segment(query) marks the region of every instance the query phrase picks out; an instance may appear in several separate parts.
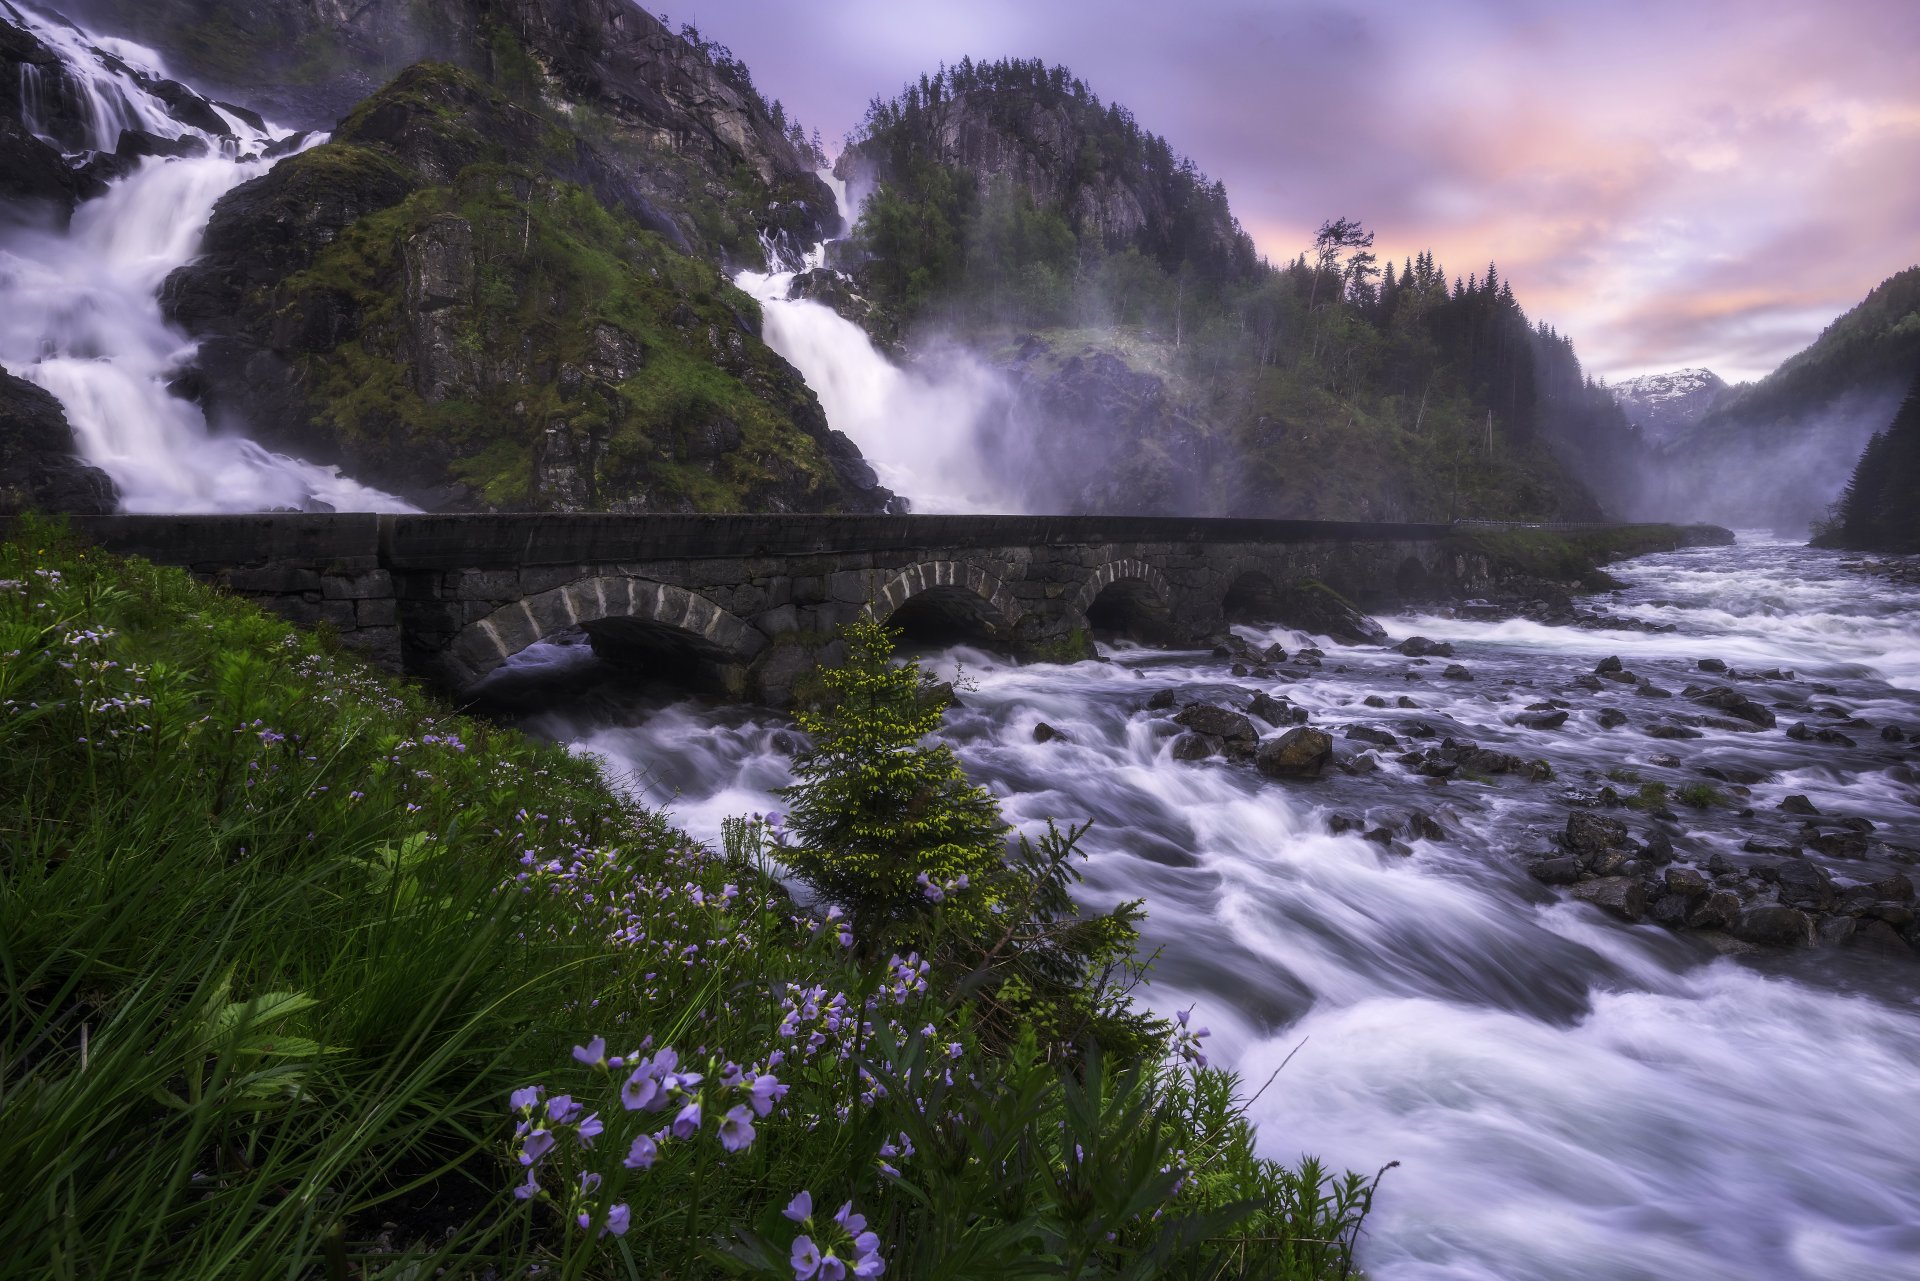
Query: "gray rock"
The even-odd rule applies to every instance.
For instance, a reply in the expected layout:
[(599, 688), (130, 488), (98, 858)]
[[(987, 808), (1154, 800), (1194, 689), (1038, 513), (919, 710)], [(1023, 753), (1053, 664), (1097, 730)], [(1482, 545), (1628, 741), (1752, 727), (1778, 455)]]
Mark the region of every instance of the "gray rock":
[(1450, 664), (1443, 671), (1442, 676), (1447, 679), (1463, 681), (1470, 681), (1474, 679), (1472, 673), (1465, 666), (1458, 664)]
[(1736, 937), (1744, 941), (1765, 946), (1785, 946), (1809, 944), (1814, 940), (1813, 920), (1804, 912), (1792, 907), (1774, 904), (1755, 906), (1744, 912), (1731, 929)]
[(1570, 811), (1562, 838), (1563, 844), (1577, 855), (1589, 856), (1604, 850), (1626, 850), (1629, 846), (1629, 836), (1624, 822), (1583, 810)]
[(1638, 921), (1647, 914), (1647, 896), (1644, 888), (1638, 880), (1627, 876), (1609, 876), (1581, 883), (1572, 890), (1575, 898), (1588, 902), (1628, 921)]
[(1317, 776), (1331, 760), (1333, 753), (1333, 739), (1323, 731), (1305, 726), (1291, 729), (1279, 737), (1260, 745), (1255, 757), (1256, 767), (1265, 775), (1276, 778), (1291, 778)]
[(1222, 754), (1224, 744), (1218, 739), (1195, 733), (1183, 733), (1175, 740), (1172, 750), (1173, 759), (1181, 761), (1193, 761), (1202, 760)]
[(1570, 885), (1578, 882), (1583, 874), (1579, 861), (1570, 855), (1532, 859), (1527, 865), (1529, 873), (1536, 879), (1550, 885)]
[(1196, 733), (1221, 739), (1229, 743), (1237, 742), (1249, 745), (1257, 741), (1259, 735), (1251, 720), (1244, 714), (1214, 705), (1195, 703), (1183, 708), (1174, 718), (1176, 723)]

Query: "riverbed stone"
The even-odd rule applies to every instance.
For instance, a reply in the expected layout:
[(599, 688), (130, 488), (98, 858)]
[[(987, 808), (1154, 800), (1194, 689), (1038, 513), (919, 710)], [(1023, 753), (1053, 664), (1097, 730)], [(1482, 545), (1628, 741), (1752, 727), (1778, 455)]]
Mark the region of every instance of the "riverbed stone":
[(1333, 741), (1329, 734), (1311, 727), (1299, 726), (1260, 746), (1255, 757), (1256, 767), (1266, 776), (1276, 778), (1316, 777), (1332, 759)]
[(1562, 839), (1565, 846), (1577, 855), (1586, 856), (1608, 849), (1626, 849), (1629, 839), (1627, 829), (1623, 822), (1584, 810), (1569, 811)]
[(1694, 929), (1731, 930), (1739, 920), (1742, 909), (1742, 901), (1739, 895), (1730, 890), (1717, 889), (1691, 907), (1686, 919), (1687, 926)]
[(1578, 884), (1572, 891), (1575, 898), (1588, 902), (1628, 921), (1638, 921), (1646, 915), (1647, 901), (1645, 890), (1638, 880), (1629, 876), (1607, 876)]
[(1746, 910), (1732, 927), (1735, 936), (1745, 941), (1765, 946), (1806, 945), (1814, 940), (1814, 925), (1812, 918), (1805, 912), (1793, 907), (1780, 904), (1763, 904)]
[(1569, 885), (1577, 883), (1582, 878), (1583, 870), (1578, 859), (1570, 855), (1535, 858), (1529, 861), (1527, 867), (1530, 875), (1541, 882), (1551, 885)]

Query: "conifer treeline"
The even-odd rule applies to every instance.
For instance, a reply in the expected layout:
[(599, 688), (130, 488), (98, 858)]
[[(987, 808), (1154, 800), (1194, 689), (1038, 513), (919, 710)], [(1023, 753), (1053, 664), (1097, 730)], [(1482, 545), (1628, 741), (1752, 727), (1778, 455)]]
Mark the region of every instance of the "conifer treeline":
[[(868, 295), (905, 318), (1040, 328), (1087, 325), (1136, 327), (1171, 341), (1187, 369), (1215, 382), (1260, 380), (1262, 370), (1284, 370), (1290, 382), (1314, 384), (1340, 401), (1394, 398), (1406, 429), (1427, 431), (1444, 404), (1456, 420), (1479, 422), (1489, 448), (1523, 449), (1549, 442), (1597, 494), (1617, 497), (1628, 488), (1642, 443), (1608, 392), (1586, 376), (1569, 338), (1530, 321), (1496, 265), (1452, 282), (1430, 251), (1379, 268), (1369, 232), (1347, 218), (1327, 223), (1313, 247), (1281, 265), (1262, 258), (1232, 216), (1225, 189), (1117, 105), (1105, 104), (1065, 68), (1030, 60), (964, 61), (912, 82), (893, 100), (874, 99), (854, 145), (879, 180), (853, 244)], [(954, 136), (983, 126), (1010, 141), (1053, 180), (1039, 183), (958, 170), (945, 152)], [(1136, 234), (1119, 240), (1089, 220), (1089, 211), (1122, 187), (1148, 216)], [(1056, 193), (1036, 205), (1034, 189)]]
[(1898, 554), (1920, 553), (1920, 377), (1916, 380), (1890, 425), (1870, 439), (1840, 500), (1835, 504), (1831, 521), (1816, 536), (1817, 545)]

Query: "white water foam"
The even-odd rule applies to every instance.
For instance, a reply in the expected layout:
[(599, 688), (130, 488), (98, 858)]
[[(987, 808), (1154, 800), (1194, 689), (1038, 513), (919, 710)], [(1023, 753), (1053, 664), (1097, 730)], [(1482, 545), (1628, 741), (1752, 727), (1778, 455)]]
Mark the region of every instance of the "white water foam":
[[(1025, 512), (1022, 496), (1007, 483), (1003, 457), (1009, 442), (1002, 439), (1009, 393), (1004, 379), (961, 346), (935, 344), (921, 351), (910, 366), (897, 365), (877, 348), (863, 329), (819, 302), (787, 297), (795, 271), (739, 272), (734, 283), (762, 303), (765, 342), (798, 369), (820, 400), (830, 425), (851, 438), (888, 488), (908, 499), (917, 513)], [(807, 256), (804, 268), (820, 267), (826, 256), (824, 242)], [(827, 173), (822, 175), (843, 202), (846, 187)], [(843, 221), (857, 212), (843, 209)]]
[[(68, 229), (17, 227), (0, 234), (0, 366), (47, 389), (62, 402), (83, 457), (114, 479), (125, 511), (185, 513), (285, 509), (411, 511), (413, 506), (320, 466), (268, 451), (247, 438), (212, 431), (198, 407), (172, 394), (167, 385), (190, 363), (196, 346), (163, 316), (157, 295), (168, 274), (193, 258), (218, 199), (271, 166), (256, 156), (282, 133), (259, 130), (221, 110), (234, 136), (228, 139), (183, 126), (116, 61), (163, 76), (157, 55), (124, 41), (105, 42), (61, 21), (16, 8), (19, 20), (62, 56), (69, 78), (83, 90), (89, 149), (112, 150), (123, 128), (137, 128), (172, 139), (192, 135), (206, 141), (212, 154), (196, 158), (146, 158), (102, 196), (80, 206)], [(44, 82), (22, 88), (38, 104), (47, 96)]]
[[(1198, 1002), (1220, 1060), (1257, 1085), (1298, 1050), (1254, 1108), (1263, 1152), (1286, 1162), (1305, 1152), (1369, 1173), (1391, 1159), (1361, 1260), (1379, 1281), (1672, 1281), (1801, 1281), (1920, 1276), (1920, 1004), (1909, 962), (1815, 951), (1735, 960), (1653, 925), (1628, 926), (1534, 884), (1519, 865), (1566, 815), (1555, 783), (1429, 788), (1388, 760), (1377, 777), (1275, 786), (1244, 766), (1175, 762), (1169, 722), (1142, 709), (1157, 689), (1221, 702), (1246, 689), (1207, 657), (1116, 646), (1110, 663), (1020, 665), (964, 646), (933, 657), (943, 673), (958, 663), (975, 682), (942, 731), (1019, 827), (1094, 817), (1084, 901), (1148, 900), (1147, 946), (1163, 948), (1148, 999), (1164, 1013)], [(1510, 723), (1516, 709), (1610, 653), (1677, 687), (1697, 656), (1842, 671), (1845, 701), (1884, 705), (1883, 721), (1914, 723), (1920, 704), (1858, 668), (1859, 628), (1801, 624), (1793, 608), (1875, 623), (1912, 645), (1920, 631), (1920, 595), (1839, 569), (1839, 558), (1766, 543), (1648, 558), (1618, 569), (1636, 584), (1608, 609), (1656, 611), (1680, 633), (1594, 632), (1429, 618), (1391, 620), (1394, 630), (1450, 635), (1479, 680), (1403, 682), (1398, 655), (1326, 644), (1326, 667), (1273, 690), (1311, 708), (1322, 726), (1435, 719), (1523, 757), (1551, 755), (1570, 778), (1673, 747), (1635, 734), (1538, 733)], [(535, 727), (647, 778), (640, 794), (707, 838), (726, 815), (782, 808), (773, 790), (790, 779), (777, 716), (680, 702), (655, 715), (585, 721), (550, 712)], [(1888, 839), (1915, 843), (1917, 797), (1896, 766), (1840, 780), (1804, 747), (1770, 735), (1715, 734), (1680, 750), (1730, 753), (1786, 771), (1749, 802), (1764, 811), (1815, 776), (1831, 813), (1871, 813)], [(1332, 810), (1403, 814), (1410, 804), (1441, 816), (1449, 838), (1408, 840), (1403, 854), (1328, 828)], [(1370, 710), (1361, 696), (1398, 687), (1417, 695), (1419, 711)], [(1303, 638), (1277, 630), (1261, 634), (1297, 650)], [(1041, 719), (1064, 736), (1034, 742)]]

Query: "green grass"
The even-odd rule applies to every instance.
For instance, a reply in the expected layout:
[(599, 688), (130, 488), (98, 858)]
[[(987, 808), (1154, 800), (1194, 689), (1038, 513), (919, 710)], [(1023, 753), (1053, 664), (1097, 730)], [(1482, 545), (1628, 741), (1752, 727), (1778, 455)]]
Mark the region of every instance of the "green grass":
[[(761, 826), (735, 824), (725, 850), (703, 848), (608, 788), (588, 761), (445, 711), (419, 692), (178, 572), (80, 550), (29, 524), (0, 548), (0, 1158), (8, 1276), (146, 1278), (475, 1275), (584, 1277), (782, 1275), (795, 1228), (779, 1212), (803, 1188), (820, 1210), (812, 1236), (831, 1243), (827, 1213), (850, 1199), (879, 1235), (893, 1277), (1343, 1276), (1373, 1189), (1365, 1179), (1259, 1160), (1233, 1077), (1151, 1054), (1128, 1060), (1021, 1035), (987, 1042), (968, 985), (934, 952), (923, 992), (897, 957), (868, 956), (786, 898)], [(677, 1115), (625, 1109), (615, 1095), (624, 1072), (576, 1061), (569, 1050), (598, 1034), (618, 1053), (676, 1047), (707, 1108), (696, 1138), (663, 1141), (651, 1170), (623, 1168), (631, 1141)], [(595, 1109), (607, 1132), (585, 1149), (577, 1117), (545, 1126), (560, 1142), (534, 1166), (543, 1195), (519, 1201), (512, 1090), (537, 1083)], [(726, 1063), (775, 1073), (790, 1091), (737, 1152), (716, 1142), (716, 1121), (746, 1097)], [(596, 1229), (618, 1204), (631, 1216), (624, 1236), (594, 1236), (568, 1226), (582, 1212)], [(832, 1026), (832, 993), (870, 1014)], [(605, 1178), (590, 1197), (577, 1191), (587, 1171)]]
[(1692, 783), (1679, 788), (1674, 794), (1676, 799), (1683, 804), (1696, 808), (1711, 808), (1724, 803), (1725, 797), (1708, 783)]

